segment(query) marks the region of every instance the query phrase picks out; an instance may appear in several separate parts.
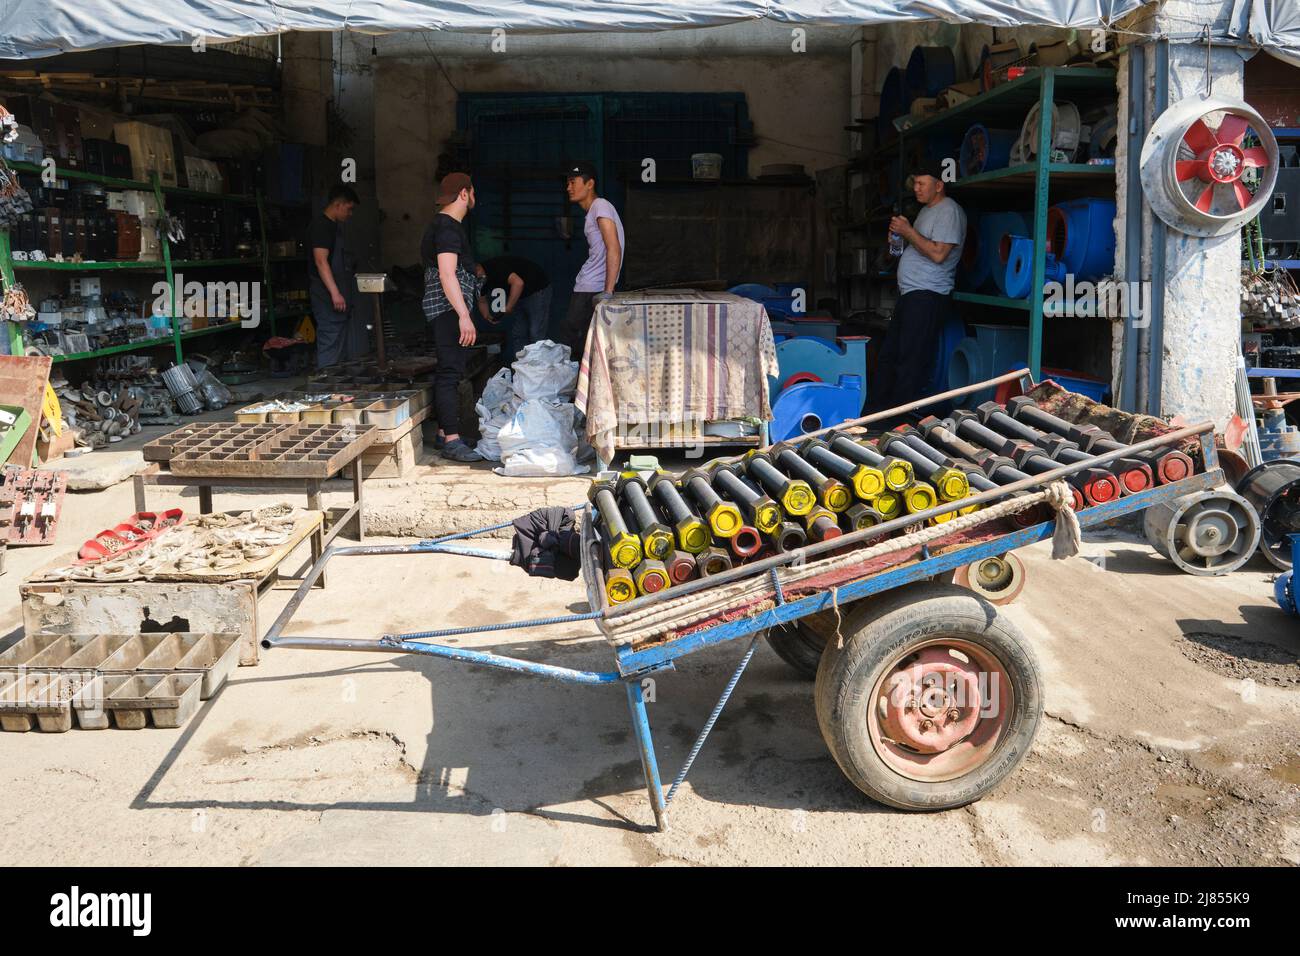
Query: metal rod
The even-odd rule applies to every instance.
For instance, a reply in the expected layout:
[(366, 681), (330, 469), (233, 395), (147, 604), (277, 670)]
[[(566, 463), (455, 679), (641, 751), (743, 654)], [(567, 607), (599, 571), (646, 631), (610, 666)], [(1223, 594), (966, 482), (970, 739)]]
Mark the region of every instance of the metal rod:
[(1213, 431), (1214, 425), (1207, 421), (1151, 438), (1119, 450), (1102, 453), (1079, 463), (1062, 465), (1046, 472), (959, 500), (941, 503), (928, 510), (904, 516), (824, 542), (811, 544), (795, 551), (782, 553), (710, 576), (706, 581), (692, 581), (665, 592), (642, 597), (604, 612), (604, 619), (612, 620), (657, 604), (670, 597), (677, 598), (704, 588), (730, 582), (796, 561), (805, 561), (810, 557), (883, 536), (912, 525), (923, 523), (932, 518), (975, 505), (987, 504), (1017, 492), (1039, 490), (1057, 479), (1063, 479), (1095, 466), (1144, 450), (1174, 443)]
[(639, 682), (630, 680), (625, 682), (627, 700), (648, 794), (650, 799), (657, 829), (661, 832), (667, 829), (666, 803), (660, 779), (642, 687)]
[(744, 656), (733, 674), (695, 742), (683, 766), (676, 776), (664, 800), (665, 806), (671, 802), (676, 792), (685, 779), (689, 771), (732, 693), (755, 652), (760, 635), (756, 632)]
[[(1028, 368), (1022, 368), (985, 381), (950, 390), (918, 400), (810, 432), (798, 436), (800, 441), (837, 431), (886, 419), (954, 398), (986, 390), (1006, 382), (1015, 381), (1029, 377), (1031, 385), (1033, 380)], [(745, 456), (731, 456), (723, 461), (735, 461)]]

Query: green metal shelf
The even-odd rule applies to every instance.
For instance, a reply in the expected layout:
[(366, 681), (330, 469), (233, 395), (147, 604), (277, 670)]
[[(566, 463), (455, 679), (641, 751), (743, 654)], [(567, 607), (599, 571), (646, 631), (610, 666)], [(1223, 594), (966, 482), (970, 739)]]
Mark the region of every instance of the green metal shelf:
[[(154, 187), (152, 183), (106, 176), (64, 167), (56, 167), (55, 172), (56, 177), (95, 183), (125, 189), (148, 191), (153, 191)], [(232, 194), (216, 193), (176, 186), (161, 186), (164, 193), (191, 198), (251, 204), (257, 202), (256, 197), (242, 194)], [(22, 161), (9, 161), (8, 165), (16, 171), (41, 175), (45, 171), (41, 165)]]
[[(172, 334), (120, 344), (86, 352), (65, 354), (52, 356), (53, 362), (57, 363), (87, 359), (174, 344), (175, 338)], [(178, 336), (182, 340), (242, 327), (240, 323), (228, 322), (214, 326), (182, 332)]]
[(954, 291), (953, 296), (954, 301), (963, 302), (993, 307), (1016, 309), (1027, 311), (1031, 309), (1031, 302), (1027, 299), (1016, 299), (1004, 296), (958, 291)]
[[(894, 151), (906, 156), (906, 140), (939, 132), (956, 133), (977, 122), (993, 127), (1021, 129), (1031, 107), (1039, 105), (1036, 156), (1051, 155), (1053, 104), (1059, 99), (1085, 102), (1116, 97), (1116, 73), (1110, 69), (1094, 67), (1029, 68), (1026, 74), (918, 122), (899, 133), (896, 139), (876, 152), (882, 158)], [(1047, 215), (1052, 187), (1067, 183), (1074, 185), (1101, 185), (1115, 180), (1115, 166), (1036, 161), (963, 178), (953, 186), (994, 189), (1019, 187), (1030, 193), (1033, 213), (1031, 236), (1035, 243), (1031, 289), (1042, 289), (1046, 273)], [(954, 293), (954, 301), (1026, 312), (1029, 336), (1027, 364), (1036, 380), (1041, 374), (1045, 303), (1041, 295), (1022, 300), (1002, 296), (962, 292)]]

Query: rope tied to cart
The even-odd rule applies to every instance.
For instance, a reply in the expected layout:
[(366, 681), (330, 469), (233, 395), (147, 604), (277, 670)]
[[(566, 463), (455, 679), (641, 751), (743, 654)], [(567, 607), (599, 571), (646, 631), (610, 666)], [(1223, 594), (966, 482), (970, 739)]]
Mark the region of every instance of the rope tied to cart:
[[(874, 545), (780, 570), (778, 579), (782, 590), (825, 574), (893, 554), (913, 550), (927, 544), (1018, 513), (1043, 502), (1053, 509), (1055, 520), (1052, 542), (1052, 558), (1061, 559), (1077, 555), (1081, 545), (1081, 529), (1073, 508), (1073, 494), (1067, 482), (1058, 480), (1046, 485), (1042, 490), (1014, 497), (944, 523), (921, 528)], [(733, 582), (604, 621), (608, 636), (617, 645), (632, 643), (736, 611), (772, 593), (772, 583), (763, 576)]]

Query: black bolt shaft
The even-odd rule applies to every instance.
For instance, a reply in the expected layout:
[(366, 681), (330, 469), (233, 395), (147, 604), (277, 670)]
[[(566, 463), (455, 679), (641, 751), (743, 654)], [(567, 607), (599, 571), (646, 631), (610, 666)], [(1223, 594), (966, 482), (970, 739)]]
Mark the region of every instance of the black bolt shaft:
[(813, 466), (820, 471), (845, 483), (852, 483), (858, 466), (848, 459), (843, 457), (824, 445), (804, 446), (803, 457)]
[(880, 468), (885, 461), (885, 456), (865, 445), (857, 442), (847, 436), (837, 435), (830, 440), (830, 447), (836, 453), (852, 461), (873, 467)]
[(725, 494), (734, 502), (742, 507), (750, 518), (755, 505), (764, 497), (756, 488), (742, 480), (740, 476), (728, 467), (718, 467), (713, 474), (713, 481), (716, 488)]
[(699, 516), (695, 514), (671, 480), (661, 478), (652, 484), (652, 493), (671, 518), (674, 524), (689, 520), (700, 521)]
[(612, 535), (616, 537), (620, 534), (629, 534), (629, 530), (612, 491), (607, 488), (602, 488), (596, 492), (594, 498), (595, 504), (606, 527)]
[(660, 521), (647, 495), (644, 486), (638, 481), (628, 481), (623, 484), (623, 498), (635, 516), (638, 527), (642, 530), (648, 529)]

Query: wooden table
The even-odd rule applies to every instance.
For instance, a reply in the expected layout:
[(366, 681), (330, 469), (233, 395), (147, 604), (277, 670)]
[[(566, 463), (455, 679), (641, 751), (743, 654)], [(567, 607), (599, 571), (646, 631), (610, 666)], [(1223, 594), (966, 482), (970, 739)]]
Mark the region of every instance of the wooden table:
[(174, 475), (160, 463), (154, 462), (133, 478), (136, 511), (147, 511), (146, 486), (191, 487), (198, 488), (199, 508), (200, 514), (210, 514), (213, 510), (213, 487), (244, 489), (276, 489), (301, 490), (305, 492), (309, 510), (323, 512), (321, 497), (322, 486), (333, 479), (349, 464), (353, 465), (351, 480), (353, 503), (336, 521), (332, 522), (324, 536), (323, 546), (327, 548), (336, 535), (351, 523), (355, 522), (356, 540), (362, 541), (364, 536), (363, 494), (364, 481), (358, 458), (342, 462), (326, 478), (211, 476)]

